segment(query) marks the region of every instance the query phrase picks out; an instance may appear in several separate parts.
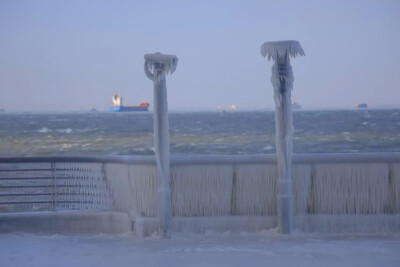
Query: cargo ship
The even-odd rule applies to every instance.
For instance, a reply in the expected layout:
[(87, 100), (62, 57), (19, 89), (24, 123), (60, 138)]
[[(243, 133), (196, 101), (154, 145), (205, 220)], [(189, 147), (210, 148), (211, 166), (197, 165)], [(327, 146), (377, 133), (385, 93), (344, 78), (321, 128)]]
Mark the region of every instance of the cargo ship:
[(139, 105), (131, 106), (123, 106), (122, 101), (122, 96), (118, 94), (116, 94), (112, 97), (112, 101), (111, 104), (109, 108), (110, 111), (124, 112), (143, 111), (148, 111), (148, 107), (151, 105), (147, 102), (143, 102)]

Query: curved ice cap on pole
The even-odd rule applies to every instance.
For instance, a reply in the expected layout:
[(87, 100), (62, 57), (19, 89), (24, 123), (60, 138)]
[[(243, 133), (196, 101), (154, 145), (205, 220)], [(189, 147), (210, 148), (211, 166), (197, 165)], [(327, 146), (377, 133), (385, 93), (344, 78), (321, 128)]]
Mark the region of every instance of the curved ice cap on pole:
[(172, 74), (176, 69), (178, 60), (177, 56), (173, 55), (166, 55), (159, 53), (156, 53), (152, 54), (145, 54), (144, 57), (145, 61), (144, 66), (146, 76), (150, 79), (154, 81), (154, 80), (156, 76), (159, 80), (163, 74)]
[(304, 50), (303, 49), (298, 41), (290, 40), (286, 41), (282, 41), (266, 42), (261, 46), (261, 55), (265, 57), (268, 57), (268, 60), (271, 60), (271, 58), (276, 62), (278, 58), (279, 57), (283, 57), (287, 54), (292, 57), (301, 56), (305, 56)]

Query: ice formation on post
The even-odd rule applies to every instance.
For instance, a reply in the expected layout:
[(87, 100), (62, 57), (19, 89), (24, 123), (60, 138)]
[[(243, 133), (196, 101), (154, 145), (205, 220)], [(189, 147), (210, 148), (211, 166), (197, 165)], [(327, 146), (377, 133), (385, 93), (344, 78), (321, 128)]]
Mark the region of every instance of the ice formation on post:
[(287, 55), (292, 57), (301, 56), (305, 56), (304, 50), (302, 48), (299, 42), (297, 41), (278, 41), (276, 42), (268, 42), (264, 43), (261, 47), (261, 53), (264, 57), (268, 56), (268, 60), (271, 60), (271, 58), (276, 62), (280, 57), (284, 57)]
[(158, 184), (157, 194), (158, 200), (159, 234), (164, 238), (169, 237), (169, 233), (171, 217), (171, 200), (170, 177), (170, 163), (169, 156), (170, 152), (168, 110), (166, 80), (166, 74), (174, 72), (176, 68), (178, 59), (173, 55), (165, 55), (158, 53), (153, 54), (146, 54), (144, 57), (145, 61), (144, 66), (145, 73), (148, 78), (154, 82), (154, 134), (155, 152), (157, 168)]
[(279, 179), (278, 180), (277, 210), (278, 226), (280, 232), (286, 234), (290, 234), (293, 224), (293, 218), (294, 214), (293, 207), (292, 176), (291, 170), (292, 150), (292, 139), (294, 130), (292, 120), (292, 113), (291, 92), (293, 88), (293, 82), (294, 80), (290, 63), (290, 57), (303, 56), (304, 52), (298, 41), (280, 41), (276, 42), (266, 42), (261, 47), (261, 55), (273, 60), (271, 81), (274, 88), (274, 98), (276, 106), (275, 112), (276, 128), (276, 153)]

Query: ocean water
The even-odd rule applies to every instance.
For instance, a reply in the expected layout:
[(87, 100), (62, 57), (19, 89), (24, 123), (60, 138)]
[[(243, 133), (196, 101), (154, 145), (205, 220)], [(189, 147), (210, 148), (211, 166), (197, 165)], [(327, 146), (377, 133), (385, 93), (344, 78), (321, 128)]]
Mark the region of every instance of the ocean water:
[[(154, 155), (152, 113), (81, 112), (83, 113), (0, 113), (0, 156), (98, 155)], [(294, 139), (294, 153), (303, 153), (400, 152), (400, 110), (330, 110), (328, 111), (295, 111), (293, 120), (295, 128)], [(171, 154), (178, 155), (215, 154), (228, 155), (251, 154), (269, 154), (275, 152), (275, 125), (274, 112), (270, 111), (257, 112), (192, 112), (170, 113)]]

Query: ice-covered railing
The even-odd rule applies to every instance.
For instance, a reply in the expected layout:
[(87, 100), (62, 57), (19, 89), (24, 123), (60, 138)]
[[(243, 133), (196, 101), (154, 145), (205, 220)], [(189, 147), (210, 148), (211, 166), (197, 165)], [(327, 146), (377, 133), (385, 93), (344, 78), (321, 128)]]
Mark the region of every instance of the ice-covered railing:
[[(156, 216), (156, 207), (157, 176), (154, 157), (148, 156), (116, 156), (118, 157), (0, 158), (0, 211), (71, 209), (76, 210), (88, 210), (115, 209), (130, 213), (134, 216)], [(362, 154), (295, 154), (293, 160), (293, 190), (295, 194), (295, 210), (297, 214), (363, 214), (400, 213), (400, 153), (366, 153)], [(174, 216), (213, 216), (242, 215), (251, 216), (274, 215), (276, 211), (276, 188), (277, 172), (275, 155), (249, 155), (247, 156), (175, 156), (171, 158), (171, 173), (172, 207)]]
[(53, 158), (11, 158), (0, 160), (0, 212), (43, 211), (85, 210), (86, 211), (98, 211), (115, 210), (114, 202), (111, 196), (107, 180), (104, 175), (104, 164), (96, 162), (71, 162), (71, 160), (63, 161), (58, 161)]
[[(4, 211), (12, 207), (18, 207), (15, 211), (27, 209), (25, 208), (52, 210), (54, 204), (56, 209), (89, 210), (113, 209), (130, 214), (132, 218), (153, 218), (157, 216), (157, 175), (154, 156), (110, 156), (104, 157), (25, 158), (0, 158), (0, 208)], [(400, 153), (368, 153), (364, 154), (293, 154), (293, 186), (295, 215), (300, 216), (333, 216), (358, 217), (374, 215), (380, 223), (384, 216), (400, 215)], [(183, 217), (204, 218), (208, 217), (223, 218), (232, 216), (241, 217), (274, 217), (276, 213), (277, 176), (276, 159), (274, 155), (249, 155), (245, 156), (171, 156), (172, 215), (176, 218)], [(57, 201), (53, 201), (52, 163), (56, 168), (55, 183), (60, 190), (64, 182), (74, 185), (66, 191), (57, 191)], [(35, 200), (32, 196), (18, 196), (10, 194), (27, 193), (24, 188), (29, 182), (33, 194), (50, 194)], [(323, 217), (333, 225), (339, 225), (343, 217)], [(9, 204), (3, 202), (18, 201), (29, 202), (47, 201), (42, 204), (33, 203)], [(59, 193), (74, 193), (67, 196), (76, 203), (62, 203), (67, 197)], [(45, 178), (44, 188), (39, 187), (39, 181), (35, 177)], [(11, 175), (10, 169), (16, 169), (16, 165), (20, 170)], [(19, 178), (11, 186), (9, 178)], [(307, 217), (305, 226), (312, 222)], [(10, 191), (10, 186), (16, 187)]]

